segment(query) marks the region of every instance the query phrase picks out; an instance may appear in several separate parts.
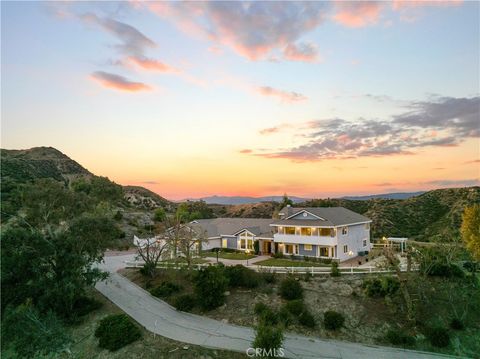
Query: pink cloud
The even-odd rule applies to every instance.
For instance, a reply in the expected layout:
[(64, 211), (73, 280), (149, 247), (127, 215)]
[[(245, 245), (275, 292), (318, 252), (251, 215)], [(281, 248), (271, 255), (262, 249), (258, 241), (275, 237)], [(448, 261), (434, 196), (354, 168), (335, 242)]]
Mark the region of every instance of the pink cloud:
[(177, 73), (179, 72), (176, 68), (154, 59), (150, 59), (142, 56), (131, 56), (127, 58), (128, 62), (133, 64), (145, 70), (161, 72), (168, 73)]
[(144, 83), (131, 81), (122, 76), (101, 71), (97, 71), (91, 74), (91, 78), (105, 87), (122, 91), (131, 92), (136, 92), (140, 91), (151, 90), (152, 88)]
[(318, 52), (317, 48), (314, 44), (308, 43), (302, 43), (298, 45), (294, 44), (288, 44), (285, 48), (283, 52), (285, 59), (292, 61), (314, 62), (318, 61)]
[(294, 92), (292, 92), (276, 89), (269, 86), (262, 86), (257, 88), (257, 90), (261, 95), (266, 96), (273, 96), (278, 98), (283, 102), (287, 102), (291, 103), (301, 101), (303, 101), (307, 99), (307, 97), (301, 94)]
[(384, 3), (373, 1), (361, 1), (357, 2), (336, 2), (336, 10), (333, 19), (337, 22), (348, 27), (362, 27), (375, 24), (378, 20), (383, 8)]

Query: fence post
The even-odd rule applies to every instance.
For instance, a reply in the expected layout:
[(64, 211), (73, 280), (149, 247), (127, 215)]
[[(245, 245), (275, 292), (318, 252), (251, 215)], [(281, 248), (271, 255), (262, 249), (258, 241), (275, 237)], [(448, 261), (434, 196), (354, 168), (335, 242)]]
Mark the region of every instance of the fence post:
[(311, 274), (313, 278), (314, 272), (314, 268), (312, 265), (311, 270)]
[(351, 274), (353, 274), (353, 266), (351, 266)]
[(370, 265), (369, 270), (370, 274), (372, 271), (372, 267)]

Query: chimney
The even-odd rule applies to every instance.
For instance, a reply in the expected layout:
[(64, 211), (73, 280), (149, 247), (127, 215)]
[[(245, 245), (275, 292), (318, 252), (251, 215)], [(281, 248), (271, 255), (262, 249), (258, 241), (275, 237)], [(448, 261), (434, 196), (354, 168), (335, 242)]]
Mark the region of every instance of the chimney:
[(287, 210), (286, 217), (290, 216), (292, 213), (292, 209), (290, 204), (287, 204)]

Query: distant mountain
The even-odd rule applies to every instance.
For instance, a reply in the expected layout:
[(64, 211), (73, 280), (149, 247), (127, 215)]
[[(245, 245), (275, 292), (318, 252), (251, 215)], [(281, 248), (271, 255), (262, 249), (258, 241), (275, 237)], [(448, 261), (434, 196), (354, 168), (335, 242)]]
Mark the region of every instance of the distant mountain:
[[(237, 196), (221, 196), (213, 195), (215, 196), (206, 197), (195, 199), (189, 199), (195, 201), (202, 200), (209, 204), (232, 205), (247, 204), (251, 204), (265, 202), (270, 202), (274, 201), (277, 202), (281, 202), (284, 196), (269, 196), (259, 197)], [(288, 197), (295, 203), (303, 202), (308, 199), (292, 196)]]
[(419, 191), (417, 192), (401, 192), (393, 193), (377, 194), (373, 195), (355, 196), (347, 196), (341, 197), (342, 199), (355, 200), (360, 200), (381, 199), (405, 199), (421, 195), (422, 194), (426, 192), (424, 191)]

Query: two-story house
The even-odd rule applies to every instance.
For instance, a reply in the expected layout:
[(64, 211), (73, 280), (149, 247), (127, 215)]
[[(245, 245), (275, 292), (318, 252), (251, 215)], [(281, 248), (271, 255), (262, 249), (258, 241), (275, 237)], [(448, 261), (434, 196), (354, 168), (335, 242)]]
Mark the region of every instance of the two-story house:
[(202, 245), (202, 249), (227, 248), (243, 251), (253, 251), (257, 240), (261, 254), (271, 254), (280, 252), (286, 255), (293, 255), (335, 259), (340, 261), (344, 261), (370, 250), (370, 226), (371, 220), (366, 217), (342, 207), (326, 207), (296, 208), (288, 206), (280, 211), (278, 219), (240, 218), (226, 218), (202, 219), (191, 222), (190, 226), (204, 233), (205, 241)]

